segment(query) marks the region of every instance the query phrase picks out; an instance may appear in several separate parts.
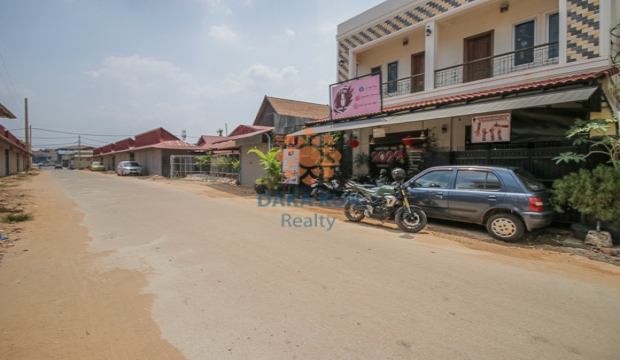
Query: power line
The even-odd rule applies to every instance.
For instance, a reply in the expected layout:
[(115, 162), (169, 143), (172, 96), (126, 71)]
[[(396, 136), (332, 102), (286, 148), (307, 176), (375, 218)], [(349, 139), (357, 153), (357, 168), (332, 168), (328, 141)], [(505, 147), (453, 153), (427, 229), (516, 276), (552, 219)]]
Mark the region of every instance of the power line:
[[(9, 72), (1, 53), (0, 54), (0, 59), (2, 62), (5, 70), (10, 81), (14, 91), (17, 97), (20, 98), (20, 97), (16, 89)], [(16, 104), (16, 105), (19, 109), (19, 106), (15, 100), (13, 98), (13, 100)], [(8, 86), (7, 84), (7, 88), (8, 90)], [(3, 80), (4, 82), (4, 79)], [(10, 91), (9, 92), (10, 94)], [(11, 96), (12, 98), (12, 95)]]
[(89, 139), (89, 138), (82, 137), (82, 139), (90, 141), (98, 142), (100, 143), (109, 144), (109, 142), (102, 141), (93, 139)]
[(33, 135), (32, 139), (75, 139), (75, 136), (67, 137), (34, 137)]
[[(67, 132), (44, 129), (40, 128), (32, 127), (33, 130), (45, 131), (49, 132), (66, 134), (79, 135), (93, 136), (112, 137), (130, 137), (134, 135), (115, 135), (107, 134), (103, 135), (97, 134), (91, 134), (81, 133)], [(21, 129), (14, 129), (17, 130), (22, 130), (23, 128)], [(9, 131), (13, 131), (15, 130), (11, 130)]]

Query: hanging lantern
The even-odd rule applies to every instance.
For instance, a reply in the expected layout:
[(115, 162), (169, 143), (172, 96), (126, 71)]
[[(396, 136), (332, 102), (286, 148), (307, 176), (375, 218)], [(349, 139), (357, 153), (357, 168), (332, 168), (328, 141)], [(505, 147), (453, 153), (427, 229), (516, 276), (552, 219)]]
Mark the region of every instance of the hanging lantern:
[(406, 146), (409, 147), (413, 145), (415, 140), (411, 137), (406, 137), (402, 139), (402, 143)]
[(359, 142), (355, 139), (353, 139), (348, 142), (350, 143), (348, 143), (351, 148), (357, 148), (359, 146)]

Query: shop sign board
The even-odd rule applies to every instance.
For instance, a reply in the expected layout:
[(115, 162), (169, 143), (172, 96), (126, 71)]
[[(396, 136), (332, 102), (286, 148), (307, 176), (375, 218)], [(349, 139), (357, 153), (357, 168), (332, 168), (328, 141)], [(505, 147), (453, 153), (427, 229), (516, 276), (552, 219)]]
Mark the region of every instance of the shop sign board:
[(299, 184), (299, 148), (284, 148), (282, 156), (282, 175), (281, 184)]
[(497, 114), (472, 117), (471, 140), (472, 143), (510, 142), (511, 128), (511, 113), (503, 113), (501, 114)]
[(378, 128), (373, 128), (373, 138), (382, 138), (386, 137), (386, 129), (381, 127), (376, 127)]
[(330, 86), (330, 94), (331, 114), (332, 118), (341, 118), (364, 114), (380, 113), (382, 109), (381, 86), (381, 74), (376, 74), (336, 84)]

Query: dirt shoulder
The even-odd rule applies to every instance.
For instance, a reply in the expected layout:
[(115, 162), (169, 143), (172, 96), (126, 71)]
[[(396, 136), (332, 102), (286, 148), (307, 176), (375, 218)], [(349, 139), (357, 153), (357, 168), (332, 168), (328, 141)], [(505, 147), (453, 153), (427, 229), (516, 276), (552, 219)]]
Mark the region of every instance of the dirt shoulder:
[(0, 193), (3, 204), (10, 207), (18, 207), (33, 215), (33, 220), (14, 224), (0, 224), (1, 234), (8, 234), (9, 240), (3, 242), (1, 250), (3, 256), (0, 265), (0, 359), (184, 359), (180, 351), (161, 338), (160, 330), (151, 317), (150, 309), (155, 295), (139, 293), (147, 284), (146, 274), (135, 271), (117, 269), (103, 273), (93, 272), (91, 264), (98, 257), (107, 255), (89, 253), (89, 238), (86, 227), (80, 226), (83, 215), (74, 209), (76, 204), (65, 196), (60, 188), (42, 171), (40, 175), (17, 181), (7, 178), (0, 181)]

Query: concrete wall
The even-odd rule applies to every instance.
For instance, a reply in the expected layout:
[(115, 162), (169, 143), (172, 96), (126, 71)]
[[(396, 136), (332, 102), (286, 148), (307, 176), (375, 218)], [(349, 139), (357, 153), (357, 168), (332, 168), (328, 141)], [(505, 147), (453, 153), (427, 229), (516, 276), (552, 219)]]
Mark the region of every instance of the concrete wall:
[(252, 186), (255, 184), (256, 179), (257, 179), (265, 174), (265, 172), (262, 168), (259, 163), (259, 156), (255, 154), (248, 154), (248, 151), (256, 147), (258, 149), (265, 153), (266, 153), (268, 148), (268, 144), (264, 143), (256, 144), (241, 146), (240, 149), (241, 169), (241, 173), (240, 178), (241, 185)]
[(162, 175), (162, 149), (145, 149), (141, 150), (135, 151), (135, 161), (142, 165), (142, 171), (143, 175)]

